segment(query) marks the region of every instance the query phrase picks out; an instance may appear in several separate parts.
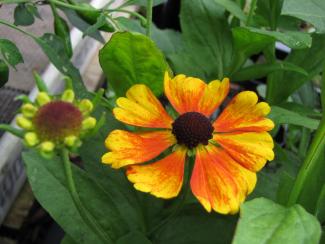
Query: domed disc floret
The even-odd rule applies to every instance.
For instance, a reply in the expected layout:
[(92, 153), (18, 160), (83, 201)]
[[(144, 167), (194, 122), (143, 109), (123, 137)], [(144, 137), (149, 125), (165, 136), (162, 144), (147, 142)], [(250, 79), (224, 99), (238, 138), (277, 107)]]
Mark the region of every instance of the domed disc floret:
[(73, 135), (78, 135), (81, 129), (83, 119), (82, 114), (78, 108), (71, 103), (63, 101), (53, 101), (44, 105), (38, 110), (33, 119), (33, 121), (37, 134), (41, 140), (47, 140), (56, 141), (63, 140), (65, 137)]
[(200, 113), (196, 112), (188, 112), (181, 115), (176, 119), (172, 125), (172, 132), (175, 136), (178, 144), (183, 144), (190, 149), (194, 148), (200, 144), (207, 145), (209, 140), (212, 138), (212, 134), (214, 129), (210, 121), (207, 117)]

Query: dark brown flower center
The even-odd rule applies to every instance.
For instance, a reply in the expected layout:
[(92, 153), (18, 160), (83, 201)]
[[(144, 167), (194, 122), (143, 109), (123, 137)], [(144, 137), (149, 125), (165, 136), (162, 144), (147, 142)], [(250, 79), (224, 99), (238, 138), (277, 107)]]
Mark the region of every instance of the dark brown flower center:
[(176, 119), (172, 125), (172, 132), (175, 136), (178, 144), (183, 144), (191, 149), (195, 147), (199, 144), (208, 145), (208, 140), (212, 138), (213, 127), (210, 121), (207, 117), (200, 113), (196, 112), (188, 112), (181, 115)]
[(58, 101), (52, 101), (41, 107), (36, 114), (33, 120), (34, 125), (37, 133), (39, 137), (43, 140), (49, 140), (53, 141), (57, 140), (61, 140), (70, 135), (78, 135), (80, 131), (82, 122), (82, 115), (80, 111), (77, 107), (72, 104), (68, 102)]

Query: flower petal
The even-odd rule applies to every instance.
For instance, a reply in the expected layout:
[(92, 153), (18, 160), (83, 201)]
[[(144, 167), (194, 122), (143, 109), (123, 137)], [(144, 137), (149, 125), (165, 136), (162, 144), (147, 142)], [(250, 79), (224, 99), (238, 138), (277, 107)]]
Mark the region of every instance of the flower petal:
[(257, 103), (258, 99), (257, 95), (253, 92), (249, 91), (244, 91), (235, 96), (230, 103), (221, 114), (217, 119), (213, 125), (216, 132), (222, 132), (245, 131), (268, 131), (274, 128), (274, 123), (269, 119), (264, 117), (270, 112), (270, 107), (267, 103), (263, 102)]
[(148, 87), (142, 84), (138, 84), (131, 87), (127, 92), (125, 97), (118, 98), (116, 102), (118, 107), (113, 109), (113, 112), (116, 118), (121, 121), (128, 124), (138, 126), (152, 128), (170, 128), (173, 121), (171, 117), (167, 113), (159, 101)]
[(238, 212), (240, 205), (248, 194), (254, 189), (256, 182), (256, 174), (246, 169), (239, 164), (236, 163), (224, 150), (213, 145), (210, 144), (204, 147), (202, 146), (197, 149), (196, 159), (190, 183), (191, 185), (192, 192), (209, 213), (213, 208), (213, 210), (222, 214), (233, 214)]
[(134, 187), (138, 190), (144, 192), (149, 192), (157, 197), (168, 199), (174, 197), (178, 195), (182, 187), (184, 171), (184, 167), (186, 152), (186, 148), (179, 147), (176, 151), (159, 161), (145, 165), (138, 165), (130, 166), (127, 171), (127, 176), (130, 181), (134, 183)]
[(178, 75), (171, 79), (166, 71), (165, 75), (164, 84), (165, 94), (172, 105), (179, 114), (182, 114), (188, 112), (198, 112), (199, 108), (199, 103), (204, 92), (206, 85), (202, 80), (195, 78), (191, 77), (187, 77), (183, 75)]
[(210, 82), (206, 87), (203, 95), (200, 101), (198, 111), (199, 112), (207, 116), (210, 116), (219, 106), (223, 101), (228, 94), (230, 85), (229, 83), (229, 79), (225, 77), (222, 81), (216, 80)]
[(127, 131), (119, 130), (113, 130), (108, 136), (105, 141), (106, 146), (111, 152), (104, 154), (102, 158), (102, 162), (106, 164), (111, 164), (113, 168), (119, 168), (127, 165), (140, 163), (145, 162), (154, 158), (165, 150), (172, 145), (176, 143), (176, 140), (170, 131), (158, 131), (150, 132), (132, 133)]
[(250, 170), (255, 172), (260, 170), (265, 164), (267, 160), (273, 160), (274, 154), (273, 150), (274, 145), (272, 137), (266, 132), (245, 132), (241, 133), (239, 132), (237, 133), (224, 133), (220, 134), (218, 133), (214, 134), (213, 139), (217, 141), (231, 156), (233, 158), (244, 167)]

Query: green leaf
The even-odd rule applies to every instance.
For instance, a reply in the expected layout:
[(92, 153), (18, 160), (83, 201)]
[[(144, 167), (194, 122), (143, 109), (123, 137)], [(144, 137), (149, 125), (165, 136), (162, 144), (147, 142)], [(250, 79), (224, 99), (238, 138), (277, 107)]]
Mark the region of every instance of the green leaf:
[(0, 88), (4, 86), (7, 82), (9, 78), (9, 68), (6, 63), (2, 60), (0, 58)]
[[(163, 200), (156, 198), (146, 193), (143, 193), (135, 190), (133, 186), (127, 179), (123, 170), (112, 169), (109, 165), (101, 164), (101, 157), (108, 151), (105, 147), (104, 142), (110, 132), (115, 129), (125, 129), (126, 126), (116, 120), (111, 113), (106, 113), (106, 123), (95, 136), (84, 141), (80, 153), (86, 170), (92, 178), (95, 181), (100, 185), (116, 204), (122, 216), (126, 219), (130, 230), (144, 232), (153, 226), (163, 211)], [(101, 110), (97, 110), (95, 114), (97, 119), (101, 116)]]
[(84, 31), (83, 36), (89, 35), (89, 36), (97, 31), (103, 26), (105, 25), (107, 21), (106, 20), (106, 15), (102, 13), (102, 14), (99, 15), (96, 22), (92, 25), (90, 26)]
[(310, 146), (306, 157), (303, 165), (301, 169), (304, 175), (304, 183), (300, 193), (297, 200), (297, 203), (301, 204), (305, 209), (311, 213), (315, 213), (318, 204), (319, 198), (321, 195), (322, 189), (325, 183), (325, 176), (324, 178), (325, 166), (324, 162), (325, 160), (325, 153), (324, 132), (317, 134), (322, 137), (321, 141), (318, 141), (317, 146), (313, 145), (315, 140), (315, 136)]
[(284, 176), (285, 177), (295, 178), (301, 164), (301, 161), (296, 154), (288, 150), (284, 149), (276, 143), (274, 150), (275, 154), (275, 159), (267, 163), (265, 167), (258, 173), (258, 178), (256, 186), (253, 192), (248, 197), (248, 199), (253, 199), (259, 197), (264, 197), (280, 203), (284, 201), (279, 195), (285, 186), (282, 185)]
[(268, 46), (274, 42), (273, 38), (268, 36), (257, 33), (252, 32), (246, 28), (242, 27), (232, 28), (233, 43), (234, 49), (234, 55), (232, 59), (231, 69), (231, 73), (237, 72), (251, 55), (257, 54), (264, 50)]
[(285, 62), (276, 62), (278, 63), (266, 64), (256, 64), (243, 68), (237, 72), (232, 76), (231, 75), (231, 80), (236, 81), (244, 81), (262, 78), (267, 76), (269, 74), (276, 71), (291, 71), (299, 73), (305, 76), (308, 76), (308, 73), (302, 68), (293, 64)]
[(80, 98), (90, 97), (84, 85), (80, 74), (78, 70), (73, 65), (69, 59), (65, 51), (64, 45), (61, 39), (57, 36), (53, 34), (49, 33), (45, 33), (42, 37), (38, 38), (34, 37), (35, 42), (39, 45), (52, 63), (60, 72), (70, 77), (73, 81), (74, 90)]
[(270, 27), (273, 31), (277, 28), (280, 17), (281, 9), (283, 4), (283, 0), (258, 0), (257, 3), (256, 15), (255, 18), (261, 25)]
[(136, 244), (151, 244), (153, 243), (149, 240), (147, 238), (143, 233), (139, 232), (131, 232), (117, 240), (116, 244), (131, 244), (129, 243)]
[(65, 234), (64, 238), (61, 240), (60, 244), (79, 244), (73, 240), (69, 235)]
[(25, 26), (32, 25), (34, 22), (35, 21), (33, 13), (30, 12), (26, 4), (18, 4), (15, 9), (14, 12), (14, 24), (16, 25)]
[[(322, 70), (325, 64), (325, 35), (319, 35), (315, 34), (311, 37), (313, 38), (312, 47), (308, 49), (300, 50), (293, 50), (286, 59), (285, 61), (299, 66), (305, 70), (310, 75), (307, 77), (303, 76), (295, 72), (278, 72), (274, 75), (272, 75), (272, 79), (268, 81), (268, 102), (272, 104), (278, 104), (283, 102), (294, 92), (305, 83), (311, 80), (314, 76), (319, 74)], [(285, 86), (285, 89), (282, 87)]]
[(233, 53), (232, 42), (232, 38), (228, 22), (225, 16), (225, 9), (215, 1), (207, 0), (183, 0), (181, 4), (181, 11), (180, 16), (182, 33), (183, 49), (179, 50), (177, 54), (173, 54), (168, 56), (174, 71), (177, 73), (184, 73), (190, 76), (195, 76), (206, 80), (210, 80), (218, 78), (221, 79), (229, 74)]
[[(27, 174), (34, 194), (40, 203), (51, 215), (56, 221), (65, 231), (67, 233), (81, 243), (92, 243), (96, 242), (101, 243), (100, 241), (84, 222), (73, 202), (73, 201), (64, 181), (64, 173), (62, 168), (63, 166), (59, 159), (54, 160), (56, 161), (50, 160), (52, 164), (48, 164), (49, 160), (44, 160), (35, 152), (23, 153), (23, 159), (26, 165)], [(55, 170), (51, 169), (51, 167), (56, 166)], [(57, 178), (58, 173), (60, 178)]]
[(302, 104), (307, 107), (312, 108), (317, 108), (319, 103), (319, 98), (316, 89), (315, 89), (313, 81), (309, 81), (311, 82), (307, 82), (302, 86), (291, 96), (294, 102)]
[(228, 11), (236, 17), (244, 22), (246, 22), (247, 17), (246, 16), (240, 7), (237, 3), (231, 0), (213, 0), (222, 6)]
[[(83, 2), (84, 3), (77, 2), (73, 0), (69, 0), (68, 2), (73, 5), (80, 6), (81, 6), (86, 10), (76, 10), (77, 15), (91, 26), (96, 24), (98, 21), (98, 20), (102, 14), (100, 11), (93, 11), (96, 10), (93, 6), (87, 3)], [(114, 26), (105, 19), (105, 21), (99, 28), (99, 30), (107, 32), (114, 32), (115, 30)]]
[(256, 54), (260, 52), (270, 44), (274, 41), (270, 36), (264, 35), (257, 32), (253, 32), (248, 29), (249, 28), (241, 27), (237, 27), (232, 29), (232, 33), (234, 41), (234, 46), (238, 52), (239, 52), (246, 58), (250, 57), (251, 55)]
[(279, 203), (285, 205), (287, 202), (294, 183), (294, 177), (293, 177), (285, 172), (283, 172), (280, 179), (279, 186), (277, 193), (277, 198), (276, 196), (277, 203)]
[(316, 207), (315, 215), (319, 220), (322, 224), (323, 223), (325, 222), (325, 191), (325, 185), (323, 185), (322, 189), (319, 196)]
[(192, 204), (188, 206), (185, 206), (181, 212), (162, 228), (153, 235), (152, 243), (171, 244), (187, 244), (191, 243), (196, 244), (209, 244), (213, 243), (222, 244), (230, 244), (234, 233), (237, 217), (238, 216), (225, 215), (221, 215), (214, 213), (208, 213), (198, 204)]
[(24, 62), (23, 58), (19, 50), (16, 45), (12, 42), (6, 39), (0, 39), (0, 50), (4, 60), (10, 65), (11, 65), (14, 69), (17, 64), (22, 63)]
[(319, 112), (314, 111), (313, 109), (302, 104), (300, 104), (292, 102), (284, 102), (286, 103), (281, 103), (279, 106), (282, 108), (298, 113), (303, 116), (309, 117), (313, 117), (319, 119), (321, 118), (321, 113)]
[[(109, 166), (101, 163), (101, 157), (108, 151), (105, 147), (104, 142), (110, 132), (115, 129), (125, 129), (125, 126), (116, 120), (111, 113), (106, 113), (106, 123), (95, 136), (92, 137), (85, 140), (80, 150), (80, 155), (84, 163), (84, 167), (91, 177), (95, 181), (104, 189), (107, 195), (111, 196), (112, 201), (115, 203), (121, 214), (127, 220), (127, 224), (131, 230), (141, 230), (145, 231), (142, 209), (139, 203), (139, 200), (132, 185), (126, 178), (124, 171), (113, 169)], [(95, 112), (95, 116), (98, 120), (102, 113), (102, 108)]]
[[(134, 4), (146, 7), (147, 5), (147, 0), (135, 0), (130, 3), (133, 4)], [(167, 0), (153, 0), (153, 6), (154, 6), (165, 3)]]
[[(321, 120), (320, 124), (315, 133), (303, 163), (291, 192), (289, 199), (287, 203), (288, 205), (292, 204), (296, 202), (300, 204), (305, 207), (305, 209), (312, 213), (316, 213), (319, 205), (319, 195), (321, 198), (324, 193), (325, 177), (324, 178), (325, 164), (324, 165), (325, 158), (325, 119), (324, 112)], [(323, 112), (325, 107), (325, 93), (324, 88), (321, 92), (322, 106)], [(323, 71), (323, 75), (321, 84), (323, 88), (325, 84), (325, 76)], [(312, 192), (314, 194), (309, 194)]]
[[(73, 202), (67, 187), (67, 182), (62, 162), (58, 156), (50, 160), (45, 160), (35, 151), (31, 151), (23, 153), (23, 157), (27, 170), (28, 178), (36, 197), (41, 204), (51, 215), (62, 228), (78, 243), (102, 243), (93, 233), (84, 222)], [(85, 172), (72, 164), (73, 175), (76, 182), (77, 190), (85, 207), (98, 222), (98, 223), (114, 241), (125, 235), (128, 231), (126, 223), (121, 217), (120, 214), (112, 200), (99, 185), (94, 182)]]
[(295, 205), (289, 208), (286, 208), (267, 199), (262, 198), (258, 198), (243, 204), (241, 208), (241, 217), (237, 226), (233, 242), (233, 244), (260, 244), (299, 243), (318, 244), (321, 233), (321, 228), (319, 223), (315, 217), (308, 213), (299, 205)]
[(162, 53), (150, 39), (142, 34), (124, 32), (122, 33), (115, 33), (110, 40), (100, 51), (99, 56), (99, 60), (102, 68), (117, 96), (124, 96), (127, 90), (133, 85), (139, 83), (145, 84), (152, 89), (155, 95), (160, 95), (163, 91), (163, 82), (164, 72), (169, 69)]
[(27, 5), (26, 3), (26, 7), (29, 12), (35, 17), (38, 17), (36, 18), (42, 19), (38, 11), (38, 9), (35, 4), (31, 3), (33, 4), (28, 3)]
[(54, 28), (55, 34), (61, 38), (63, 38), (62, 39), (64, 43), (64, 48), (66, 53), (69, 58), (71, 58), (73, 53), (70, 37), (70, 30), (68, 25), (67, 22), (56, 13), (56, 10), (53, 10), (54, 14)]
[(302, 32), (296, 31), (291, 31), (281, 32), (265, 30), (252, 27), (243, 27), (252, 32), (271, 37), (275, 40), (279, 41), (283, 43), (289, 47), (293, 49), (301, 49), (310, 48), (312, 44), (312, 39), (310, 35), (310, 34)]
[[(71, 24), (77, 28), (82, 32), (84, 32), (89, 28), (92, 26), (86, 22), (77, 15), (76, 12), (70, 9), (61, 7), (60, 9), (64, 12)], [(92, 33), (89, 33), (89, 36), (102, 43), (105, 43), (105, 41), (98, 30)]]
[[(152, 28), (152, 33), (151, 37), (152, 39), (156, 44), (159, 48), (166, 56), (177, 52), (182, 46), (181, 33), (170, 29), (163, 29), (165, 30), (158, 29), (153, 23)], [(145, 34), (146, 30), (140, 23), (138, 20), (123, 17), (119, 17), (114, 20), (118, 21), (121, 28), (126, 31), (138, 32), (142, 34)]]
[(270, 112), (269, 117), (273, 120), (275, 124), (289, 124), (296, 125), (316, 130), (319, 124), (319, 120), (314, 119), (306, 117), (303, 116), (298, 113), (289, 110), (276, 106), (272, 106), (271, 109), (271, 114)]
[(282, 14), (285, 15), (293, 16), (297, 18), (301, 19), (314, 25), (316, 29), (319, 33), (325, 33), (325, 2), (322, 0), (311, 0), (307, 1), (303, 0), (284, 0), (284, 2), (282, 10)]

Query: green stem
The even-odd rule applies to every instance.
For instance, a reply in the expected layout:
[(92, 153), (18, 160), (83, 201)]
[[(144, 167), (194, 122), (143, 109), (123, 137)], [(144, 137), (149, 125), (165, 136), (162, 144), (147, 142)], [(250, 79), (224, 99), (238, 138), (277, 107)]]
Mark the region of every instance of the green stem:
[(118, 12), (127, 13), (131, 15), (140, 19), (141, 21), (141, 22), (145, 23), (147, 22), (146, 18), (145, 18), (140, 14), (139, 13), (128, 10), (122, 9), (116, 8), (118, 9), (115, 9), (107, 10), (108, 13), (114, 12)]
[(32, 38), (36, 39), (37, 37), (33, 35), (33, 34), (22, 29), (4, 20), (0, 19), (0, 24), (2, 24), (12, 28), (13, 29), (14, 29)]
[(74, 5), (67, 3), (56, 0), (48, 0), (49, 3), (53, 3), (59, 6), (65, 7), (71, 9), (82, 11), (93, 12), (100, 12), (98, 13), (102, 12), (102, 10), (93, 8), (89, 8), (76, 5)]
[(27, 0), (0, 0), (0, 3), (3, 4), (12, 4), (27, 3), (33, 3), (33, 1)]
[(21, 130), (13, 127), (7, 124), (0, 124), (0, 130), (3, 130), (8, 132), (20, 138), (24, 138), (24, 132)]
[(310, 176), (317, 165), (320, 157), (323, 157), (322, 153), (325, 147), (325, 117), (324, 113), (325, 109), (325, 66), (324, 68), (322, 80), (322, 90), (321, 97), (323, 113), (323, 116), (320, 122), (320, 124), (316, 132), (311, 145), (307, 153), (306, 157), (300, 170), (297, 177), (288, 200), (287, 205), (289, 206), (297, 202), (302, 191), (304, 187), (306, 181)]
[(76, 188), (73, 176), (73, 174), (69, 157), (69, 153), (67, 149), (62, 149), (61, 153), (61, 157), (64, 164), (64, 168), (67, 180), (68, 188), (69, 190), (74, 203), (80, 215), (84, 221), (98, 236), (103, 242), (104, 243), (112, 243), (113, 241), (96, 221), (96, 220), (88, 211), (84, 206), (80, 198)]
[(187, 176), (185, 180), (186, 184), (184, 187), (183, 192), (182, 198), (180, 200), (168, 216), (163, 220), (151, 229), (147, 234), (149, 236), (153, 234), (153, 233), (161, 228), (169, 222), (172, 218), (178, 214), (183, 207), (186, 201), (186, 199), (190, 191), (190, 178), (194, 164), (194, 157), (191, 157), (189, 160), (188, 168), (189, 168)]
[[(67, 3), (57, 0), (45, 0), (41, 2), (46, 2), (58, 5), (58, 6), (65, 7), (71, 9), (82, 11), (93, 12), (102, 12), (103, 10), (93, 8), (89, 8), (80, 6)], [(10, 4), (27, 3), (31, 3), (34, 1), (26, 0), (0, 0), (0, 3), (6, 4)]]
[(51, 1), (50, 0), (50, 5), (53, 15), (54, 18), (57, 18), (58, 16), (58, 12), (57, 14), (55, 3)]
[(153, 4), (153, 0), (147, 0), (147, 13), (146, 20), (147, 18), (146, 29), (146, 34), (149, 38), (151, 37), (151, 33), (152, 17), (152, 12)]
[(249, 13), (246, 21), (246, 25), (249, 26), (250, 26), (252, 19), (256, 6), (257, 0), (252, 0), (251, 3)]

